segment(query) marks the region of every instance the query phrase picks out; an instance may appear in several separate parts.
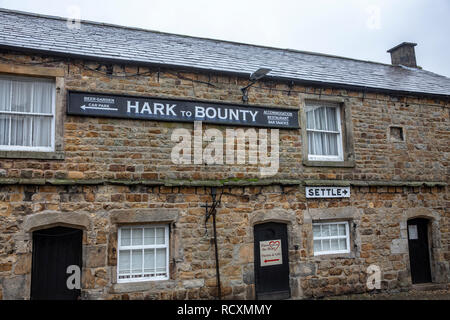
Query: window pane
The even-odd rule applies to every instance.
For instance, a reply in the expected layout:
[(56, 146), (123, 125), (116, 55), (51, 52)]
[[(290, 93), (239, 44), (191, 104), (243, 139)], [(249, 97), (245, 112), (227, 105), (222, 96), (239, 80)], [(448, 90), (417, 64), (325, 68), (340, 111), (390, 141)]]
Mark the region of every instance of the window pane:
[(339, 244), (338, 239), (330, 239), (331, 249), (332, 250), (334, 251), (339, 250)]
[(120, 250), (119, 253), (119, 261), (118, 266), (119, 270), (119, 274), (125, 274), (130, 273), (130, 250)]
[(145, 250), (144, 251), (144, 273), (148, 273), (153, 274), (155, 273), (155, 249), (147, 249)]
[(324, 140), (324, 155), (333, 155), (337, 156), (338, 154), (338, 140), (339, 134), (329, 133), (322, 133)]
[(313, 225), (313, 236), (315, 237), (319, 237), (321, 236), (320, 225)]
[(338, 236), (338, 229), (337, 224), (334, 224), (330, 225), (330, 236)]
[(10, 111), (10, 100), (11, 86), (11, 82), (10, 80), (6, 80), (0, 79), (0, 111)]
[(342, 250), (347, 250), (347, 239), (339, 239), (339, 249)]
[(52, 127), (51, 129), (52, 121), (52, 117), (42, 117), (34, 116), (33, 119), (33, 126), (32, 145), (38, 147), (51, 147), (51, 137)]
[(30, 81), (12, 81), (12, 94), (11, 111), (26, 112), (31, 112), (32, 89), (33, 83)]
[(327, 119), (327, 123), (328, 125), (327, 130), (332, 131), (336, 131), (338, 130), (337, 121), (337, 113), (336, 115), (337, 108), (329, 107), (326, 108)]
[(10, 116), (2, 114), (0, 114), (0, 145), (9, 145), (9, 132), (10, 120)]
[(155, 244), (155, 229), (153, 228), (145, 228), (144, 231), (144, 245), (151, 245)]
[(344, 224), (339, 224), (338, 227), (339, 231), (339, 235), (342, 236), (346, 235), (346, 225)]
[(314, 240), (314, 252), (318, 252), (322, 251), (321, 244), (321, 240)]
[(160, 248), (162, 249), (156, 249), (156, 272), (159, 273), (165, 273), (166, 271), (166, 249), (164, 248)]
[(155, 228), (156, 234), (156, 244), (164, 244), (165, 242), (165, 228)]
[(142, 245), (143, 231), (143, 229), (141, 228), (133, 228), (132, 231), (132, 245)]
[(315, 129), (321, 130), (325, 130), (327, 129), (326, 124), (326, 111), (324, 107), (319, 107), (321, 108), (316, 108), (314, 112), (315, 122)]
[(32, 118), (29, 116), (11, 116), (11, 134), (10, 145), (19, 146), (31, 146), (31, 126)]
[(124, 229), (120, 229), (121, 235), (121, 245), (124, 246), (129, 246), (131, 243), (131, 229), (127, 228), (122, 228)]
[(34, 82), (33, 99), (33, 112), (38, 113), (45, 113), (52, 114), (52, 105), (53, 87), (53, 83), (47, 82)]
[(142, 262), (143, 264), (142, 250), (132, 250), (132, 273), (142, 273)]
[(322, 240), (322, 247), (323, 251), (330, 251), (330, 240)]
[(306, 112), (307, 124), (307, 129), (313, 129), (315, 128), (314, 123), (314, 111), (312, 110)]
[(330, 226), (328, 225), (322, 225), (322, 237), (326, 237), (330, 236)]
[(321, 155), (325, 154), (323, 149), (324, 149), (323, 145), (324, 146), (322, 137), (324, 133), (316, 132), (308, 132), (309, 150), (309, 154), (316, 155)]

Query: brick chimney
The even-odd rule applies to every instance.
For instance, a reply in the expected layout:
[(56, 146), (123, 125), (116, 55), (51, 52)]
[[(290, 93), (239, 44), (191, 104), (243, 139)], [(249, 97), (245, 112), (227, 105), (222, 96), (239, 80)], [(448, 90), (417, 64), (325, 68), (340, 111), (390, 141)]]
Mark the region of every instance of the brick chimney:
[(417, 45), (416, 43), (404, 42), (392, 48), (387, 51), (391, 54), (391, 61), (392, 65), (401, 65), (414, 68), (417, 68), (415, 53), (414, 47)]

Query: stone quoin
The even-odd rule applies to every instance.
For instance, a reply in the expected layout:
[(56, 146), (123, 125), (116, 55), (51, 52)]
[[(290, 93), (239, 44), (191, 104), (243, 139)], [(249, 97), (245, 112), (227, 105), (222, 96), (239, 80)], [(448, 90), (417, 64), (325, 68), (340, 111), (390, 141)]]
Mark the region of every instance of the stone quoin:
[[(0, 9), (0, 299), (286, 299), (300, 299), (376, 291), (392, 292), (407, 291), (422, 283), (445, 289), (450, 285), (449, 137), (450, 79), (418, 68), (402, 66), (402, 58), (390, 65), (311, 53), (175, 35), (84, 21), (79, 28), (68, 29), (66, 19)], [(204, 117), (201, 130), (195, 132), (196, 120), (171, 119), (181, 103), (171, 101), (188, 101), (199, 107), (197, 116)], [(68, 264), (81, 268), (81, 289), (66, 287)], [(235, 136), (227, 157), (227, 144), (219, 145), (211, 136), (227, 138), (227, 132), (242, 133), (240, 140)], [(272, 71), (249, 87), (251, 74), (261, 67)], [(83, 92), (91, 96), (71, 109), (71, 93)], [(182, 132), (192, 138), (189, 144), (182, 145), (174, 132)], [(415, 61), (411, 44), (399, 51), (408, 51), (408, 61)], [(206, 310), (182, 309), (183, 314), (205, 314)], [(120, 114), (116, 96), (128, 99)], [(174, 147), (183, 155), (176, 161), (171, 158)], [(307, 189), (319, 190), (319, 197), (308, 197)], [(223, 163), (204, 159), (213, 159), (221, 150)], [(277, 168), (264, 176), (261, 169)], [(62, 252), (65, 259), (55, 258), (55, 252)], [(161, 100), (145, 103), (148, 97)], [(237, 307), (226, 311), (237, 314)], [(238, 150), (245, 151), (239, 159)]]

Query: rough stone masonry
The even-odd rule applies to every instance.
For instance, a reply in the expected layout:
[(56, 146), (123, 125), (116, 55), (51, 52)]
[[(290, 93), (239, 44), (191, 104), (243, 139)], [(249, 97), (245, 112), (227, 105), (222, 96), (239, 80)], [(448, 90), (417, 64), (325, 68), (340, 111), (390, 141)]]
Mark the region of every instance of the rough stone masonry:
[[(0, 65), (0, 74), (30, 74), (56, 72), (60, 118), (56, 124), (61, 126), (58, 156), (54, 159), (46, 155), (36, 159), (20, 153), (0, 152), (0, 299), (29, 299), (33, 257), (32, 235), (34, 231), (55, 226), (68, 226), (83, 230), (82, 249), (83, 253), (81, 298), (86, 299), (216, 299), (217, 290), (211, 220), (205, 225), (205, 203), (211, 201), (210, 186), (216, 186), (222, 193), (221, 204), (217, 209), (217, 227), (222, 293), (224, 299), (255, 299), (254, 225), (272, 221), (286, 223), (288, 232), (289, 282), (291, 297), (297, 299), (354, 293), (367, 292), (367, 268), (374, 263), (381, 268), (381, 291), (409, 290), (412, 286), (408, 246), (407, 220), (418, 217), (430, 219), (430, 256), (432, 283), (444, 285), (450, 284), (450, 219), (448, 186), (449, 142), (449, 100), (443, 99), (318, 87), (262, 80), (249, 91), (249, 104), (289, 108), (301, 112), (307, 99), (343, 101), (350, 113), (351, 131), (344, 133), (354, 141), (347, 166), (312, 166), (304, 157), (304, 125), (299, 129), (280, 130), (279, 172), (271, 178), (261, 179), (257, 165), (217, 165), (173, 164), (170, 158), (172, 148), (171, 133), (177, 128), (194, 129), (192, 123), (183, 123), (72, 116), (65, 115), (67, 90), (240, 103), (242, 98), (241, 88), (248, 83), (244, 77), (119, 64), (113, 64), (108, 68), (102, 62), (69, 58), (59, 59), (50, 56), (2, 50), (0, 56), (12, 62)], [(122, 283), (117, 282), (118, 228), (124, 224), (170, 223), (169, 280)], [(350, 221), (350, 253), (315, 256), (313, 246), (313, 223), (319, 221), (341, 221)], [(351, 198), (306, 199), (304, 186), (351, 186)], [(405, 141), (392, 141), (389, 134), (392, 126), (404, 128)], [(225, 132), (226, 126), (204, 125)], [(125, 74), (143, 74), (130, 77)]]

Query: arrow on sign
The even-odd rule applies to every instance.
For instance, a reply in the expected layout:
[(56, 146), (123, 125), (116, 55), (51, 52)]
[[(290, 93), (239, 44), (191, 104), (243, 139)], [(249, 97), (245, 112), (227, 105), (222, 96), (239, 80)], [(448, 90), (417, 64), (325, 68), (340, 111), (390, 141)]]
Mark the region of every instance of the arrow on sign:
[(270, 260), (264, 260), (265, 263), (270, 262), (278, 261), (281, 259), (274, 259)]
[(97, 107), (91, 107), (83, 105), (80, 108), (84, 110), (87, 109), (103, 110), (112, 111), (116, 111), (119, 109), (115, 108), (111, 108)]

